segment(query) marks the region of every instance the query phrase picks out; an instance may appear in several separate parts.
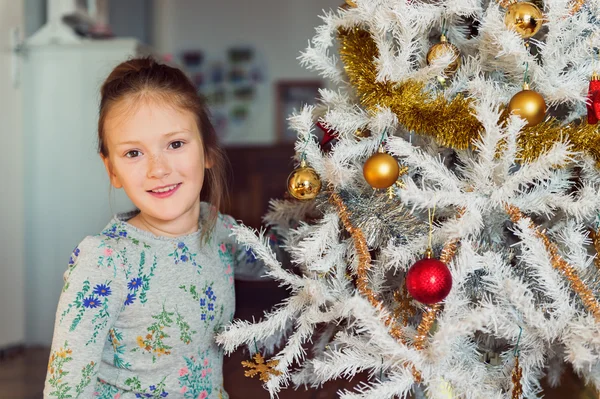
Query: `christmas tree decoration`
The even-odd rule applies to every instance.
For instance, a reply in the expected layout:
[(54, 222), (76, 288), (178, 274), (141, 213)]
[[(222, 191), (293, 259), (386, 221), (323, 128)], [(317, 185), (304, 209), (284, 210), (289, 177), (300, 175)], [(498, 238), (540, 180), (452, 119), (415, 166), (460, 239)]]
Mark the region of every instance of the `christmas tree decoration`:
[(522, 369), (519, 363), (519, 357), (518, 354), (515, 358), (515, 363), (512, 374), (512, 381), (513, 385), (512, 392), (512, 399), (522, 399), (523, 390), (521, 382), (522, 376)]
[(517, 115), (527, 121), (526, 127), (532, 127), (537, 125), (543, 121), (546, 114), (546, 104), (544, 98), (538, 93), (536, 91), (530, 90), (529, 86), (526, 82), (523, 86), (523, 90), (515, 94), (511, 99), (508, 105), (508, 111)]
[(426, 257), (416, 262), (408, 271), (406, 277), (406, 283), (407, 289), (411, 296), (418, 301), (425, 304), (434, 304), (442, 301), (450, 293), (452, 286), (452, 276), (446, 264), (436, 259), (431, 258), (431, 254), (429, 252)]
[(522, 378), (522, 369), (519, 363), (519, 350), (518, 346), (521, 338), (523, 329), (519, 326), (519, 333), (516, 344), (514, 352), (514, 358), (515, 362), (511, 376), (513, 388), (512, 389), (512, 399), (521, 399), (523, 394), (523, 389), (521, 380)]
[(244, 372), (245, 377), (253, 377), (259, 375), (260, 380), (264, 382), (268, 382), (271, 376), (278, 376), (282, 374), (281, 371), (277, 370), (276, 368), (279, 362), (278, 360), (270, 360), (265, 363), (265, 360), (261, 354), (262, 353), (256, 353), (254, 356), (254, 361), (242, 361), (241, 364), (245, 367), (250, 369)]
[(586, 0), (573, 0), (571, 3), (571, 7), (570, 14), (572, 15), (576, 13), (582, 8), (585, 3)]
[(355, 133), (354, 132), (354, 136), (360, 139), (370, 137), (371, 135), (371, 131), (367, 129), (357, 129)]
[(402, 325), (406, 327), (408, 324), (410, 318), (415, 316), (417, 311), (415, 307), (411, 304), (411, 298), (406, 289), (406, 285), (402, 285), (402, 287), (393, 293), (394, 300), (396, 301), (397, 305), (396, 309), (394, 311), (394, 318), (401, 320)]
[(450, 77), (457, 71), (461, 64), (460, 53), (459, 49), (448, 41), (445, 35), (441, 34), (440, 43), (434, 44), (429, 50), (426, 56), (427, 64), (429, 65), (439, 58), (443, 57), (447, 54), (452, 54), (453, 60), (444, 70), (444, 74), (446, 77)]
[(326, 127), (323, 123), (319, 122), (315, 123), (324, 133), (324, 135), (320, 143), (321, 147), (323, 147), (329, 143), (333, 139), (337, 138), (338, 134), (334, 129), (330, 129)]
[(600, 117), (600, 78), (596, 72), (594, 72), (589, 83), (587, 102), (587, 116), (588, 124), (593, 125), (597, 124)]
[[(339, 29), (338, 33), (341, 43), (341, 57), (345, 65), (345, 71), (361, 96), (361, 104), (369, 109), (375, 110), (379, 106), (389, 107), (397, 116), (400, 123), (409, 131), (433, 137), (441, 145), (460, 150), (469, 148), (479, 136), (482, 126), (472, 112), (472, 100), (466, 99), (459, 94), (449, 101), (442, 95), (434, 95), (426, 91), (424, 83), (410, 80), (397, 85), (379, 82), (376, 75), (376, 68), (372, 60), (379, 57), (376, 44), (366, 30), (357, 29)], [(536, 159), (555, 143), (561, 142), (567, 134), (575, 151), (584, 151), (600, 162), (600, 140), (597, 140), (597, 127), (589, 124), (574, 124), (564, 125), (555, 119), (550, 119), (535, 126), (524, 128), (523, 133), (518, 138), (521, 149), (521, 159), (529, 163)]]
[(593, 247), (596, 253), (596, 255), (594, 259), (594, 263), (600, 272), (600, 230), (596, 232), (593, 228), (589, 230), (591, 240), (592, 240)]
[(515, 2), (510, 4), (505, 15), (505, 24), (508, 28), (517, 32), (522, 38), (527, 39), (537, 34), (541, 27), (543, 22), (543, 15), (537, 6), (529, 2)]
[(369, 247), (378, 247), (387, 243), (408, 244), (412, 237), (426, 234), (425, 226), (407, 209), (400, 203), (388, 201), (384, 196), (360, 193), (350, 189), (340, 189), (337, 194), (341, 199), (347, 210), (350, 222), (354, 228), (360, 229)]
[(400, 175), (400, 168), (396, 159), (384, 151), (383, 147), (380, 147), (379, 151), (367, 159), (367, 160), (363, 166), (363, 175), (368, 184), (377, 189), (384, 189), (390, 187), (396, 182)]
[(522, 220), (528, 223), (528, 228), (532, 230), (536, 237), (541, 240), (543, 245), (550, 256), (551, 263), (554, 268), (560, 271), (562, 275), (566, 277), (575, 293), (581, 298), (581, 300), (590, 313), (592, 313), (598, 323), (600, 323), (600, 304), (596, 298), (593, 291), (581, 280), (575, 268), (562, 258), (559, 254), (558, 246), (550, 241), (546, 234), (536, 227), (530, 219), (523, 215), (521, 211), (516, 207), (505, 203), (505, 208), (512, 222), (517, 224)]
[[(600, 35), (599, 4), (591, 0), (530, 0), (542, 11), (544, 27), (531, 37), (538, 25), (516, 19), (508, 30), (496, 0), (410, 1), (387, 0), (357, 1), (359, 7), (326, 11), (300, 62), (329, 80), (318, 107), (306, 106), (289, 116), (290, 128), (298, 133), (296, 148), (302, 148), (317, 170), (327, 170), (327, 187), (311, 201), (273, 200), (264, 220), (284, 238), (286, 255), (278, 260), (261, 232), (241, 225), (235, 229), (236, 240), (248, 246), (277, 283), (288, 288), (289, 296), (258, 321), (235, 320), (217, 334), (216, 341), (228, 354), (256, 339), (278, 363), (264, 387), (274, 398), (290, 387), (319, 386), (344, 378), (347, 384), (335, 397), (389, 399), (412, 396), (509, 399), (557, 396), (550, 387), (565, 381), (564, 370), (572, 370), (591, 386), (600, 387), (600, 269), (596, 258), (600, 245), (596, 233), (600, 225), (600, 151), (598, 124), (588, 123), (585, 96), (591, 71), (590, 47), (597, 48)], [(436, 67), (423, 67), (432, 31), (441, 21), (451, 21), (451, 40), (462, 52), (460, 69), (442, 86), (435, 81), (452, 57), (437, 58)], [(399, 167), (400, 178), (391, 177), (379, 190), (366, 183), (364, 168), (379, 142)], [(340, 134), (320, 149), (313, 132), (323, 109), (327, 109), (327, 120)], [(525, 68), (525, 81), (544, 97), (532, 92), (520, 100), (513, 82)], [(511, 355), (517, 325), (521, 329), (523, 349)], [(470, 21), (477, 21), (477, 33), (469, 33)], [(526, 77), (530, 65), (535, 86)], [(525, 40), (514, 32), (523, 27)], [(373, 132), (368, 139), (360, 136), (369, 129)]]
[(338, 32), (340, 43), (340, 56), (345, 65), (344, 69), (352, 84), (360, 95), (361, 104), (368, 109), (374, 111), (380, 106), (389, 107), (397, 116), (400, 123), (405, 126), (407, 130), (422, 134), (432, 135), (442, 145), (454, 148), (467, 149), (482, 127), (480, 122), (474, 117), (470, 108), (471, 101), (459, 95), (450, 101), (446, 100), (443, 95), (435, 96), (425, 90), (425, 83), (418, 81), (407, 80), (399, 84), (392, 84), (388, 82), (382, 82), (377, 79), (377, 69), (373, 61), (380, 56), (375, 42), (368, 31), (359, 28), (351, 29), (340, 28)]
[(357, 3), (356, 5), (355, 1), (351, 0), (345, 0), (345, 4), (346, 4), (351, 7), (357, 7)]
[[(365, 297), (374, 308), (381, 310), (385, 309), (385, 305), (373, 290), (369, 286), (368, 272), (371, 267), (371, 258), (365, 238), (361, 230), (354, 227), (351, 223), (347, 207), (343, 202), (338, 193), (333, 192), (330, 201), (334, 203), (340, 218), (347, 232), (352, 235), (355, 248), (358, 255), (359, 263), (357, 271), (357, 287), (362, 296)], [(388, 314), (380, 316), (383, 320), (384, 324), (389, 330), (389, 334), (394, 338), (406, 345), (406, 341), (401, 330), (398, 326), (397, 320)], [(414, 378), (415, 382), (420, 382), (422, 377), (420, 373), (413, 364), (407, 361), (407, 366), (411, 371)]]
[[(405, 283), (408, 293), (416, 300), (425, 304), (436, 304), (444, 299), (450, 293), (452, 286), (452, 276), (446, 264), (439, 260), (433, 258), (432, 243), (435, 209), (428, 211), (429, 232), (428, 239), (428, 246), (425, 254), (425, 258), (418, 261), (410, 267), (406, 275)], [(420, 327), (429, 331), (434, 320), (437, 307), (432, 312), (428, 312), (424, 318)], [(455, 246), (454, 240), (445, 248), (446, 252), (451, 251), (451, 248)], [(419, 335), (423, 336), (426, 331), (419, 331)], [(446, 253), (443, 255), (447, 256), (450, 254)]]
[(296, 169), (289, 175), (287, 183), (288, 191), (291, 196), (299, 200), (312, 200), (317, 196), (321, 188), (321, 181), (319, 176), (313, 168), (308, 167), (304, 158), (301, 162), (300, 167)]

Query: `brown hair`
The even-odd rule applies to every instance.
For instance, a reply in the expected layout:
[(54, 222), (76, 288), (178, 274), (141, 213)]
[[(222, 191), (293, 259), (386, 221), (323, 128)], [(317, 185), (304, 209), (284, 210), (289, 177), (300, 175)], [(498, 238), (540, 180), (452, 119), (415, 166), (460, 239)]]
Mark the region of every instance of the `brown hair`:
[(192, 83), (181, 70), (159, 63), (151, 57), (130, 59), (116, 66), (109, 75), (101, 87), (101, 96), (98, 126), (98, 152), (107, 159), (109, 155), (105, 140), (104, 124), (108, 113), (119, 101), (127, 99), (146, 98), (157, 99), (173, 106), (178, 109), (188, 111), (195, 115), (198, 128), (200, 132), (203, 145), (205, 158), (212, 163), (212, 167), (206, 170), (205, 182), (199, 198), (208, 202), (213, 205), (211, 213), (203, 229), (202, 237), (208, 239), (217, 219), (217, 211), (221, 210), (228, 198), (227, 183), (228, 160), (218, 144), (215, 130), (209, 118), (209, 114), (204, 99), (200, 96)]

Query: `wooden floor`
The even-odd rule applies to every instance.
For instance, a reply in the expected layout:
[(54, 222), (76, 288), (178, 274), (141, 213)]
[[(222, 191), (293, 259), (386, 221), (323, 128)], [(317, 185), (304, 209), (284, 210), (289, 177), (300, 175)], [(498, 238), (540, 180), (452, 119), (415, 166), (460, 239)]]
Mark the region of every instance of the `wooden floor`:
[[(0, 359), (0, 399), (41, 399), (49, 354), (49, 348), (29, 348), (17, 355), (4, 359)], [(225, 387), (231, 399), (269, 399), (269, 394), (262, 387), (262, 383), (257, 379), (245, 378), (241, 360), (250, 360), (241, 350), (224, 359), (224, 375)], [(243, 319), (260, 318), (263, 311), (281, 300), (286, 293), (271, 287), (263, 287), (257, 289), (256, 284), (246, 285), (236, 283), (237, 310), (236, 317)], [(361, 381), (358, 377), (353, 381), (341, 380), (330, 382), (321, 389), (300, 390), (296, 391), (291, 388), (281, 391), (279, 398), (284, 399), (313, 399), (338, 398), (336, 392), (341, 389), (351, 389)], [(564, 376), (561, 387), (557, 389), (545, 389), (545, 399), (596, 399), (600, 398), (591, 388), (586, 389), (583, 383), (570, 372)]]

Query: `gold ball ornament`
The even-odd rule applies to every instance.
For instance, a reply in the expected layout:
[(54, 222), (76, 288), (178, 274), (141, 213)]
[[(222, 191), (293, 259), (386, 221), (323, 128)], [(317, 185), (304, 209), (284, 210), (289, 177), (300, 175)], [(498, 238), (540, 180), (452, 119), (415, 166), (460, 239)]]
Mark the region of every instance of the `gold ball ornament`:
[(345, 0), (345, 4), (349, 6), (355, 8), (353, 7), (357, 7), (357, 4), (352, 0)]
[(288, 192), (295, 198), (299, 200), (310, 200), (315, 198), (321, 189), (321, 181), (318, 174), (313, 168), (306, 166), (306, 162), (302, 160), (300, 167), (294, 170), (289, 176), (287, 182)]
[(397, 180), (400, 173), (400, 169), (397, 160), (390, 155), (381, 151), (371, 156), (365, 163), (363, 167), (363, 175), (365, 179), (373, 188), (384, 189), (393, 185)]
[(539, 8), (536, 5), (529, 2), (515, 2), (517, 3), (510, 4), (505, 15), (505, 24), (509, 29), (513, 29), (524, 39), (534, 36), (540, 29), (543, 23), (543, 15)]
[(544, 120), (546, 112), (546, 104), (544, 98), (538, 93), (536, 91), (530, 90), (528, 85), (524, 83), (523, 90), (515, 94), (511, 99), (508, 105), (508, 111), (515, 114), (524, 119), (528, 122), (525, 127), (535, 126)]
[(445, 68), (444, 73), (448, 78), (453, 75), (461, 65), (460, 52), (458, 48), (454, 45), (448, 42), (446, 36), (442, 35), (440, 39), (440, 43), (433, 45), (429, 50), (426, 57), (427, 63), (429, 66), (435, 60), (439, 58), (444, 56), (445, 54), (450, 53), (453, 55), (453, 61)]

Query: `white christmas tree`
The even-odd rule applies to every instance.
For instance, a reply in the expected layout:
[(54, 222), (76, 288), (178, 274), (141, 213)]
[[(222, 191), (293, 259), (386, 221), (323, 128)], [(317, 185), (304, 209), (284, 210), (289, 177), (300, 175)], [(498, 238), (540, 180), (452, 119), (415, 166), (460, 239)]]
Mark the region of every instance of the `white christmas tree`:
[[(541, 380), (546, 377), (551, 385), (557, 385), (567, 364), (590, 385), (600, 388), (600, 246), (600, 168), (600, 82), (593, 71), (600, 71), (600, 2), (596, 0), (542, 0), (535, 4), (488, 0), (347, 0), (347, 5), (327, 13), (300, 61), (330, 81), (333, 88), (321, 90), (318, 107), (306, 107), (289, 121), (298, 134), (297, 158), (304, 163), (290, 177), (290, 194), (302, 200), (273, 200), (265, 220), (285, 238), (285, 246), (298, 270), (295, 274), (281, 267), (262, 235), (245, 227), (236, 228), (235, 233), (266, 264), (270, 276), (290, 288), (291, 296), (259, 322), (236, 321), (216, 338), (228, 353), (245, 344), (252, 352), (261, 347), (269, 362), (258, 355), (255, 366), (272, 397), (289, 384), (318, 386), (327, 381), (368, 371), (369, 382), (339, 395), (343, 398), (403, 398), (413, 393), (431, 398), (541, 398)], [(324, 145), (315, 136), (315, 122), (325, 127), (334, 142)]]

